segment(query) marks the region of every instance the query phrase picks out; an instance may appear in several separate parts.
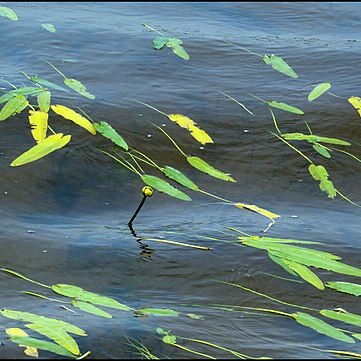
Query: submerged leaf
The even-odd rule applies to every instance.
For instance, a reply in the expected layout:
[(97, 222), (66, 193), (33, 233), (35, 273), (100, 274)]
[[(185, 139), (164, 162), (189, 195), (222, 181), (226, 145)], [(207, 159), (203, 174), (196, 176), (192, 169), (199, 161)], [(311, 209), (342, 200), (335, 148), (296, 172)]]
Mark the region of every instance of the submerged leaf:
[(311, 175), (315, 180), (320, 182), (319, 186), (322, 191), (327, 193), (329, 198), (335, 198), (336, 196), (336, 190), (334, 187), (333, 182), (328, 179), (329, 175), (327, 171), (324, 167), (320, 165), (316, 166), (315, 164), (311, 164), (308, 168), (309, 172)]
[(326, 287), (333, 289), (337, 291), (357, 296), (361, 296), (361, 285), (353, 283), (347, 282), (336, 281), (332, 282), (331, 281), (326, 283)]
[(41, 27), (48, 31), (52, 33), (55, 33), (56, 31), (56, 29), (54, 25), (50, 23), (44, 23), (40, 25), (43, 26)]
[(39, 93), (37, 97), (38, 105), (41, 111), (48, 113), (46, 112), (48, 112), (50, 108), (51, 94), (49, 91), (44, 91), (40, 93)]
[(290, 105), (283, 102), (273, 101), (267, 101), (267, 104), (272, 107), (276, 108), (289, 112), (301, 115), (305, 113), (300, 109)]
[(269, 55), (271, 56), (264, 55), (262, 58), (265, 63), (272, 66), (274, 69), (292, 78), (298, 78), (298, 74), (280, 57), (276, 56), (273, 54)]
[(46, 138), (46, 134), (48, 126), (48, 113), (41, 111), (37, 111), (29, 110), (29, 122), (31, 126), (31, 132), (33, 137), (37, 143), (41, 142), (42, 141)]
[(64, 78), (64, 84), (75, 91), (87, 98), (91, 99), (95, 99), (95, 96), (91, 94), (88, 92), (86, 87), (79, 81), (75, 79), (66, 78), (65, 80)]
[(63, 133), (57, 133), (46, 138), (33, 147), (16, 158), (10, 165), (14, 167), (26, 164), (37, 160), (47, 155), (52, 152), (65, 146), (71, 139), (71, 135), (67, 135), (63, 137)]
[(74, 307), (76, 307), (85, 312), (96, 315), (101, 317), (108, 318), (112, 318), (112, 315), (105, 311), (97, 307), (90, 303), (86, 302), (78, 301), (74, 300), (71, 302)]
[(0, 112), (0, 121), (2, 121), (8, 118), (14, 114), (15, 113), (19, 113), (27, 107), (29, 103), (28, 102), (25, 96), (21, 95), (17, 95), (8, 100), (7, 102), (3, 107)]
[(96, 130), (91, 122), (73, 110), (62, 105), (52, 105), (51, 108), (55, 113), (61, 116), (66, 119), (73, 121), (73, 122), (87, 130), (92, 134), (94, 135), (96, 134)]
[(328, 150), (323, 146), (317, 143), (313, 145), (313, 149), (315, 150), (324, 157), (329, 159), (330, 157), (331, 159), (331, 156)]
[(141, 175), (143, 182), (161, 192), (163, 192), (169, 195), (182, 200), (187, 201), (191, 201), (191, 199), (188, 195), (174, 187), (172, 185), (158, 177), (150, 175)]
[(179, 316), (179, 313), (176, 311), (170, 309), (166, 309), (148, 308), (145, 308), (137, 310), (137, 312), (140, 312), (144, 314), (158, 316), (177, 317)]
[(308, 101), (310, 101), (310, 102), (316, 99), (322, 95), (324, 93), (331, 88), (331, 84), (329, 83), (320, 83), (322, 84), (318, 84), (309, 94), (308, 97)]
[(332, 310), (328, 310), (324, 309), (320, 311), (320, 314), (326, 317), (336, 320), (340, 321), (357, 326), (361, 327), (361, 316), (359, 315), (347, 312), (340, 312)]
[(273, 219), (279, 218), (280, 216), (276, 214), (265, 209), (259, 207), (255, 205), (246, 204), (238, 202), (239, 203), (234, 203), (234, 204), (236, 207), (246, 209), (260, 214), (268, 218)]
[(178, 170), (173, 168), (169, 166), (166, 166), (160, 170), (169, 178), (174, 180), (184, 186), (190, 189), (195, 191), (199, 191), (199, 187), (183, 173)]
[(361, 117), (361, 98), (359, 97), (350, 97), (348, 100), (358, 112)]
[(216, 178), (226, 181), (236, 182), (231, 176), (231, 175), (220, 171), (209, 164), (200, 158), (195, 156), (189, 156), (185, 159), (187, 159), (188, 163), (192, 165), (195, 168)]
[(3, 6), (0, 6), (0, 16), (3, 16), (11, 20), (16, 21), (18, 20), (18, 17), (15, 12), (11, 8)]
[(127, 152), (129, 148), (128, 145), (124, 139), (119, 135), (115, 129), (113, 129), (111, 125), (104, 121), (101, 121), (103, 122), (93, 124), (97, 132), (98, 132), (106, 138), (111, 140), (114, 143), (122, 148)]
[[(26, 332), (19, 328), (8, 328), (4, 330), (6, 333), (10, 338), (19, 336), (20, 337), (28, 337), (28, 335)], [(36, 357), (40, 356), (38, 354), (37, 348), (27, 346), (19, 344), (20, 347), (26, 347), (26, 350), (25, 348), (24, 353), (28, 356), (32, 357)]]

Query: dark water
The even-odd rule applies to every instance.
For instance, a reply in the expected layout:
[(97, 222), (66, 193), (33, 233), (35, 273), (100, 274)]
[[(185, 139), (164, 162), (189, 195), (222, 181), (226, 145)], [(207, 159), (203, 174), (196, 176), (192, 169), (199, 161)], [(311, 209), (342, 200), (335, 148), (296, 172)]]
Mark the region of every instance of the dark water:
[[(339, 197), (330, 201), (309, 176), (305, 160), (271, 135), (274, 129), (269, 111), (263, 103), (251, 97), (247, 91), (267, 100), (283, 101), (304, 109), (305, 117), (274, 110), (283, 132), (307, 132), (304, 118), (316, 134), (340, 138), (351, 142), (350, 152), (361, 158), (361, 119), (346, 99), (350, 95), (360, 96), (358, 73), (361, 52), (360, 3), (352, 3), (49, 3), (40, 3), (9, 3), (21, 19), (16, 23), (1, 17), (1, 77), (18, 85), (24, 80), (20, 71), (38, 75), (60, 84), (63, 79), (42, 60), (50, 60), (64, 73), (83, 82), (97, 98), (91, 101), (74, 93), (53, 92), (53, 102), (84, 109), (95, 120), (108, 122), (125, 136), (129, 143), (163, 164), (169, 164), (186, 172), (203, 189), (225, 198), (264, 207), (282, 216), (268, 232), (268, 236), (314, 240), (325, 243), (323, 249), (341, 255), (346, 263), (360, 267), (360, 210)], [(73, 137), (68, 146), (35, 163), (16, 168), (8, 166), (13, 159), (33, 145), (25, 112), (1, 124), (0, 188), (1, 266), (15, 270), (46, 284), (69, 283), (116, 299), (134, 308), (149, 307), (174, 309), (183, 313), (180, 318), (158, 317), (137, 318), (126, 312), (115, 312), (111, 320), (79, 313), (75, 316), (55, 303), (21, 294), (24, 290), (42, 292), (42, 288), (5, 274), (1, 275), (1, 307), (44, 314), (70, 321), (86, 329), (89, 337), (77, 339), (83, 352), (91, 350), (93, 358), (136, 358), (135, 349), (126, 344), (128, 337), (142, 342), (158, 357), (185, 358), (201, 357), (162, 343), (156, 334), (156, 327), (172, 330), (175, 335), (208, 341), (254, 357), (293, 358), (330, 358), (334, 356), (307, 347), (361, 352), (358, 344), (346, 344), (321, 335), (286, 318), (227, 312), (206, 306), (213, 303), (270, 308), (293, 312), (298, 311), (217, 281), (237, 283), (286, 301), (316, 308), (342, 307), (354, 313), (361, 312), (355, 297), (271, 277), (267, 274), (288, 276), (261, 251), (205, 239), (211, 237), (231, 240), (226, 227), (235, 227), (250, 234), (259, 234), (267, 225), (265, 218), (227, 205), (215, 204), (212, 198), (192, 193), (192, 202), (182, 202), (159, 193), (148, 200), (133, 226), (138, 236), (192, 243), (214, 248), (208, 252), (148, 241), (140, 245), (126, 225), (142, 197), (140, 179), (97, 151), (96, 146), (111, 150), (110, 143), (58, 118), (49, 120), (55, 129)], [(325, 164), (336, 187), (355, 202), (361, 203), (360, 180), (360, 163), (342, 154), (336, 154), (328, 161), (314, 156), (315, 161)], [(238, 183), (223, 182), (188, 168), (185, 160), (172, 145), (150, 122), (163, 125), (188, 154), (199, 156), (220, 169), (231, 173)], [(189, 135), (161, 115), (131, 100), (147, 102), (168, 113), (181, 113), (193, 118), (216, 142), (201, 149)], [(255, 56), (222, 42), (221, 37), (262, 54), (274, 53), (283, 57), (301, 76), (296, 80), (274, 71)], [(182, 39), (191, 59), (185, 62), (167, 49), (157, 51), (152, 48), (152, 40), (157, 34), (144, 28), (144, 22), (165, 33)], [(332, 83), (331, 92), (345, 98), (336, 98), (328, 94), (311, 103), (306, 100), (312, 85), (325, 81)], [(0, 351), (1, 358), (23, 358), (23, 352), (2, 333)], [(223, 351), (180, 340), (181, 345), (219, 358), (235, 357)], [(358, 281), (354, 278), (318, 271), (323, 280)], [(218, 90), (226, 92), (243, 103), (255, 113), (251, 116), (235, 103), (221, 95)], [(53, 34), (41, 29), (40, 23), (52, 22), (58, 30)], [(205, 317), (201, 320), (190, 319), (184, 313), (195, 313)], [(1, 326), (19, 325), (3, 318)], [(41, 356), (57, 357), (42, 351)]]

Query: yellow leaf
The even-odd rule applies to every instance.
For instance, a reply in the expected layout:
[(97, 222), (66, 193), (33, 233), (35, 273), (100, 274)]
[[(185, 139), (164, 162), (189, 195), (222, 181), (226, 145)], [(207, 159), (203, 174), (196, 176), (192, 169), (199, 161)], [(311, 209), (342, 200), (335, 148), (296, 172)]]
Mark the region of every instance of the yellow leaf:
[(195, 139), (203, 145), (207, 143), (214, 143), (211, 137), (203, 130), (196, 126), (197, 125), (193, 120), (186, 116), (179, 114), (169, 114), (168, 117), (170, 120), (176, 123), (181, 127), (187, 129)]
[(38, 143), (46, 138), (46, 134), (48, 126), (48, 115), (46, 112), (29, 110), (29, 122), (31, 126), (31, 132), (33, 137), (36, 141)]
[(280, 217), (280, 216), (274, 213), (259, 207), (255, 205), (246, 204), (242, 203), (234, 203), (235, 206), (239, 208), (246, 209), (260, 214), (268, 218), (273, 219)]
[(348, 100), (354, 107), (358, 112), (361, 117), (361, 98), (359, 97), (350, 97)]
[[(26, 332), (19, 328), (7, 328), (5, 331), (7, 335), (11, 337), (16, 336), (24, 337), (28, 337), (28, 335)], [(18, 345), (21, 347), (26, 347), (26, 350), (25, 348), (24, 353), (28, 356), (34, 357), (38, 357), (39, 356), (38, 353), (37, 348), (31, 347), (27, 347), (24, 345)]]
[(94, 135), (96, 134), (96, 130), (92, 123), (88, 120), (73, 110), (64, 106), (60, 105), (52, 105), (51, 108), (55, 113), (67, 119), (72, 121), (78, 125), (84, 128)]

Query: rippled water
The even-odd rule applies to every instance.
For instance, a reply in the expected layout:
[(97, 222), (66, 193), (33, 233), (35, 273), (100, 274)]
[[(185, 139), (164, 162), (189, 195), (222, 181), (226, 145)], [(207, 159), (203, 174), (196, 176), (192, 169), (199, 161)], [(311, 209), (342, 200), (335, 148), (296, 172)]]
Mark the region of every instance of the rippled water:
[[(274, 129), (269, 111), (263, 103), (250, 96), (248, 92), (268, 100), (283, 101), (304, 109), (306, 120), (316, 134), (344, 139), (352, 143), (351, 152), (361, 158), (361, 119), (345, 98), (360, 95), (358, 73), (361, 52), (360, 3), (89, 3), (10, 3), (21, 19), (17, 23), (0, 18), (2, 32), (0, 77), (19, 85), (24, 79), (20, 71), (38, 75), (60, 84), (63, 79), (43, 61), (50, 60), (66, 75), (82, 81), (97, 98), (91, 101), (74, 93), (53, 92), (53, 102), (84, 109), (94, 120), (110, 122), (130, 143), (162, 164), (168, 164), (183, 170), (203, 189), (228, 199), (259, 205), (282, 216), (268, 232), (269, 236), (315, 240), (325, 243), (324, 249), (342, 256), (345, 262), (360, 267), (360, 210), (338, 197), (330, 201), (310, 177), (305, 160), (267, 132)], [(159, 193), (148, 200), (134, 224), (136, 234), (141, 237), (160, 238), (212, 247), (213, 251), (202, 251), (148, 241), (139, 244), (126, 225), (142, 197), (140, 179), (97, 151), (96, 147), (111, 150), (110, 143), (58, 118), (50, 119), (55, 130), (74, 136), (68, 146), (32, 164), (16, 168), (8, 166), (14, 158), (33, 145), (25, 113), (1, 123), (0, 163), (1, 171), (0, 186), (1, 264), (46, 284), (69, 283), (114, 298), (134, 308), (147, 307), (167, 308), (204, 315), (204, 319), (155, 317), (137, 318), (127, 312), (114, 312), (114, 318), (109, 320), (80, 313), (75, 316), (56, 304), (19, 293), (23, 290), (40, 291), (37, 286), (5, 274), (1, 275), (0, 306), (62, 318), (87, 329), (88, 337), (77, 339), (83, 352), (91, 350), (93, 358), (136, 358), (135, 349), (126, 344), (126, 336), (141, 341), (158, 357), (185, 358), (202, 357), (164, 344), (156, 336), (156, 327), (172, 330), (176, 335), (209, 341), (255, 357), (294, 358), (329, 358), (333, 356), (305, 346), (361, 352), (358, 345), (344, 344), (301, 326), (286, 318), (227, 312), (206, 307), (213, 303), (270, 308), (293, 312), (297, 311), (216, 281), (238, 283), (280, 299), (317, 308), (342, 307), (356, 313), (361, 311), (353, 297), (326, 290), (322, 292), (308, 285), (274, 278), (268, 275), (288, 276), (261, 251), (219, 242), (203, 237), (233, 238), (222, 233), (232, 226), (251, 234), (260, 234), (269, 222), (258, 215), (220, 204), (201, 194), (191, 194), (192, 202), (182, 202)], [(335, 155), (325, 163), (337, 188), (354, 201), (361, 204), (360, 163), (343, 155)], [(223, 182), (188, 168), (185, 160), (151, 122), (164, 127), (188, 154), (199, 156), (220, 169), (231, 173), (238, 183)], [(166, 118), (131, 99), (147, 102), (167, 113), (181, 113), (193, 118), (216, 142), (201, 149), (191, 137)], [(191, 59), (185, 62), (167, 49), (157, 51), (152, 48), (152, 39), (157, 35), (143, 27), (144, 22), (163, 32), (182, 39)], [(301, 76), (296, 80), (274, 71), (255, 56), (223, 42), (222, 38), (262, 54), (274, 53), (283, 57)], [(274, 111), (284, 132), (308, 132), (302, 117), (280, 111)], [(332, 83), (331, 91), (345, 100), (326, 94), (310, 104), (306, 98), (313, 85), (325, 81)], [(23, 358), (22, 350), (7, 340), (4, 332), (0, 337), (2, 358)], [(220, 350), (203, 347), (187, 341), (179, 341), (184, 346), (220, 358), (233, 356)], [(246, 105), (255, 115), (250, 115), (235, 103), (221, 95), (218, 90), (226, 92)], [(41, 29), (40, 23), (52, 22), (58, 30), (53, 34)], [(335, 280), (327, 271), (317, 273), (325, 280)], [(355, 281), (351, 276), (337, 279)], [(6, 320), (2, 326), (14, 325)]]

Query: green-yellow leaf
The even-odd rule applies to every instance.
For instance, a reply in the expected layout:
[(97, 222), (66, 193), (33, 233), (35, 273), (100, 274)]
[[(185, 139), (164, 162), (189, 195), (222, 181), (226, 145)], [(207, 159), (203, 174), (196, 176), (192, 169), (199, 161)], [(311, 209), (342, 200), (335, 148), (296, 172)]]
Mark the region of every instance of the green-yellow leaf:
[(174, 53), (185, 60), (189, 60), (190, 58), (189, 54), (186, 51), (181, 45), (176, 45), (172, 47), (173, 54)]
[(265, 63), (272, 66), (274, 69), (282, 73), (283, 73), (292, 78), (298, 78), (298, 74), (280, 57), (276, 56), (273, 54), (269, 55), (271, 56), (264, 55), (262, 58)]
[(337, 145), (341, 145), (350, 146), (351, 144), (349, 142), (335, 138), (326, 137), (314, 135), (312, 134), (306, 135), (302, 133), (284, 133), (281, 135), (284, 139), (289, 140), (306, 140), (310, 143), (312, 144), (319, 143), (327, 143)]
[[(21, 337), (28, 337), (28, 335), (26, 332), (19, 328), (8, 328), (6, 329), (5, 330), (6, 334), (11, 338), (12, 337), (20, 336)], [(26, 350), (25, 348), (24, 353), (28, 356), (32, 357), (36, 357), (40, 356), (38, 354), (37, 348), (31, 347), (19, 344), (20, 347), (26, 347)]]
[(87, 130), (92, 134), (94, 135), (96, 134), (96, 130), (92, 123), (87, 119), (73, 110), (69, 108), (62, 105), (52, 105), (51, 108), (55, 113), (61, 116), (66, 119), (73, 121), (73, 122)]
[(216, 178), (226, 181), (236, 182), (231, 176), (231, 175), (220, 171), (209, 164), (200, 158), (195, 156), (189, 156), (185, 159), (187, 159), (188, 163), (192, 165), (195, 168)]
[(351, 294), (357, 296), (361, 296), (361, 285), (359, 284), (352, 283), (348, 282), (335, 281), (333, 282), (328, 282), (326, 283), (326, 287), (333, 289), (340, 292)]
[(177, 317), (179, 316), (179, 313), (176, 311), (170, 309), (166, 309), (148, 308), (143, 308), (136, 311), (143, 313), (144, 314), (158, 316)]
[(71, 302), (73, 306), (78, 308), (85, 312), (96, 315), (101, 317), (108, 318), (112, 318), (112, 315), (105, 311), (97, 307), (90, 303), (86, 302), (78, 301), (74, 300)]
[(162, 172), (169, 178), (174, 180), (180, 184), (190, 189), (195, 191), (199, 191), (199, 190), (198, 186), (183, 173), (178, 170), (173, 168), (169, 166), (164, 166), (166, 167), (162, 168)]
[(305, 113), (300, 109), (290, 105), (282, 102), (272, 101), (267, 101), (268, 105), (272, 107), (276, 108), (289, 112), (301, 115)]
[[(323, 243), (312, 241), (308, 241), (289, 239), (277, 238), (269, 237), (249, 236), (238, 236), (237, 238), (241, 240), (242, 242), (247, 241), (259, 241), (262, 243), (266, 242), (267, 243), (282, 243), (287, 244), (287, 243), (308, 244), (321, 244)], [(327, 253), (326, 253), (327, 256), (332, 259), (342, 259), (338, 256)]]
[(305, 313), (299, 312), (292, 315), (296, 321), (304, 326), (311, 328), (320, 333), (343, 342), (355, 343), (355, 340), (348, 336), (338, 329), (330, 325), (322, 320)]
[(91, 99), (95, 99), (95, 96), (91, 94), (88, 92), (86, 87), (79, 81), (75, 79), (67, 78), (65, 79), (64, 80), (64, 84), (75, 91), (87, 98)]
[(188, 195), (174, 187), (172, 185), (160, 178), (155, 176), (144, 174), (146, 175), (141, 175), (141, 179), (142, 179), (144, 183), (158, 190), (176, 198), (186, 201), (191, 201), (191, 199)]
[(234, 203), (235, 206), (239, 208), (246, 209), (260, 214), (268, 218), (273, 219), (280, 217), (280, 216), (274, 213), (262, 208), (255, 205), (246, 204), (238, 202), (239, 203)]
[(29, 103), (28, 102), (25, 96), (21, 95), (17, 95), (8, 100), (7, 102), (3, 107), (0, 112), (0, 121), (2, 121), (8, 118), (14, 114), (15, 113), (19, 113), (27, 107)]
[(0, 8), (0, 16), (3, 16), (11, 20), (16, 21), (18, 20), (18, 17), (16, 13), (11, 8), (2, 6)]
[(310, 101), (310, 102), (316, 99), (326, 92), (328, 90), (331, 88), (331, 84), (329, 83), (320, 83), (322, 84), (318, 84), (309, 94), (308, 97), (308, 101)]
[(360, 327), (361, 327), (361, 316), (359, 315), (347, 312), (345, 312), (337, 311), (324, 309), (320, 311), (320, 314), (324, 316), (335, 320), (340, 321)]
[(359, 97), (352, 96), (354, 97), (350, 97), (348, 100), (358, 112), (361, 117), (361, 98)]
[(268, 256), (276, 263), (289, 273), (294, 276), (297, 276), (297, 273), (292, 270), (285, 262), (286, 261), (281, 258), (276, 256), (271, 253), (268, 252)]
[(325, 147), (320, 144), (317, 143), (313, 145), (313, 149), (324, 157), (329, 159), (330, 157), (331, 159), (331, 156), (329, 152)]
[(114, 143), (122, 148), (127, 152), (129, 148), (127, 143), (126, 142), (107, 122), (103, 121), (102, 122), (93, 124), (97, 132), (99, 133), (106, 138), (111, 140)]
[(38, 107), (39, 105), (40, 110), (47, 113), (49, 111), (50, 107), (51, 97), (51, 93), (48, 91), (44, 91), (40, 93), (39, 93), (37, 97)]
[(162, 340), (164, 343), (169, 344), (175, 344), (176, 342), (176, 336), (172, 335), (167, 335), (163, 337)]
[(40, 25), (43, 26), (41, 27), (48, 31), (52, 33), (55, 33), (56, 31), (56, 29), (54, 25), (50, 23), (44, 23)]
[(63, 133), (57, 133), (46, 138), (33, 147), (16, 158), (10, 165), (14, 167), (26, 164), (37, 160), (47, 155), (52, 152), (65, 146), (71, 139), (71, 135), (67, 135), (63, 137)]
[(46, 137), (47, 130), (48, 126), (48, 113), (43, 111), (37, 111), (29, 110), (29, 122), (31, 126), (31, 132), (33, 137), (37, 143), (43, 141)]
[(316, 166), (315, 164), (311, 164), (308, 168), (309, 172), (311, 175), (315, 180), (320, 182), (319, 186), (322, 191), (327, 193), (329, 198), (335, 198), (336, 196), (336, 190), (332, 182), (328, 179), (329, 175), (327, 171), (324, 167), (320, 165)]

